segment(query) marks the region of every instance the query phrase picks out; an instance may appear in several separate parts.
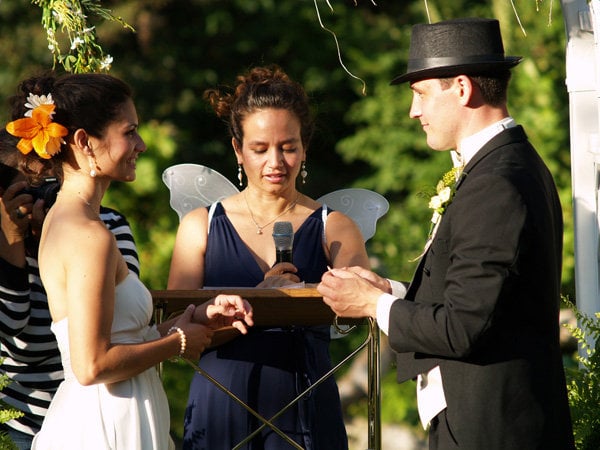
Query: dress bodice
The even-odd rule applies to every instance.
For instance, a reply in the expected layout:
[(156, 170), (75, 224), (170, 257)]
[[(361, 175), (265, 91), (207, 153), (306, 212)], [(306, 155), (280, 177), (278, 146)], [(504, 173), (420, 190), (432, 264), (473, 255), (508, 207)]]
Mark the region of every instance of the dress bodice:
[[(159, 334), (154, 327), (148, 325), (152, 315), (153, 307), (151, 293), (134, 273), (130, 272), (124, 280), (116, 286), (115, 295), (114, 316), (111, 331), (111, 343), (138, 343), (158, 338)], [(57, 340), (65, 373), (65, 378), (73, 377), (70, 361), (70, 353), (68, 333), (68, 318), (66, 317), (60, 321), (52, 323), (51, 328)]]
[[(239, 235), (227, 216), (220, 202), (215, 209), (210, 224), (205, 260), (204, 286), (211, 287), (219, 286), (234, 287), (254, 287), (264, 279), (264, 274), (251, 252)], [(301, 280), (308, 283), (316, 283), (320, 281), (322, 275), (327, 269), (328, 263), (323, 246), (324, 240), (324, 224), (328, 211), (321, 207), (316, 210), (308, 217), (294, 234), (293, 249), (293, 263), (298, 269), (298, 275)]]

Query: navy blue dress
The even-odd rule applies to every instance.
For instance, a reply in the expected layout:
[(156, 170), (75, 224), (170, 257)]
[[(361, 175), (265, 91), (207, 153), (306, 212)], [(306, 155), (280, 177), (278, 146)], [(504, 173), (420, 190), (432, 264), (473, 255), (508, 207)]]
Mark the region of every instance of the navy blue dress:
[[(247, 335), (241, 336), (228, 343), (205, 352), (200, 359), (199, 365), (236, 395), (266, 418), (270, 418), (332, 367), (329, 352), (329, 326), (320, 327), (252, 328)], [(184, 450), (230, 450), (263, 424), (200, 374), (195, 374), (191, 383), (184, 423)], [(346, 450), (348, 446), (337, 386), (332, 376), (272, 422), (306, 450)], [(208, 287), (254, 287), (264, 279), (264, 274), (228, 219), (222, 206), (218, 203), (210, 224), (205, 262), (205, 274), (204, 285)], [(308, 283), (317, 283), (327, 268), (327, 260), (323, 248), (323, 208), (318, 208), (302, 225), (294, 235), (293, 257), (300, 279)], [(242, 448), (250, 450), (287, 450), (292, 447), (268, 427), (266, 427)]]

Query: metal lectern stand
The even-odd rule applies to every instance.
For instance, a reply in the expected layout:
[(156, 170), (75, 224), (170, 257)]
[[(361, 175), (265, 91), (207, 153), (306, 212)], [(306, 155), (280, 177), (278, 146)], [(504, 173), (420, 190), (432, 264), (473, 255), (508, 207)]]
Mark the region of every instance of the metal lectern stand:
[(353, 351), (327, 373), (289, 403), (280, 411), (270, 418), (263, 417), (228, 390), (197, 365), (194, 361), (184, 360), (197, 371), (204, 376), (263, 423), (260, 427), (235, 447), (236, 450), (249, 441), (265, 427), (269, 427), (295, 448), (302, 450), (300, 446), (288, 437), (271, 422), (300, 400), (303, 396), (323, 382), (364, 348), (368, 347), (368, 450), (381, 450), (381, 442), (380, 403), (381, 399), (380, 384), (380, 364), (379, 330), (374, 319), (338, 319), (333, 312), (322, 300), (321, 296), (316, 289), (310, 288), (293, 289), (224, 288), (220, 289), (185, 290), (152, 290), (155, 307), (155, 319), (158, 324), (176, 313), (184, 310), (189, 303), (200, 304), (220, 294), (229, 294), (240, 295), (252, 304), (255, 326), (303, 326), (349, 324), (353, 325), (366, 322), (369, 327), (367, 338)]

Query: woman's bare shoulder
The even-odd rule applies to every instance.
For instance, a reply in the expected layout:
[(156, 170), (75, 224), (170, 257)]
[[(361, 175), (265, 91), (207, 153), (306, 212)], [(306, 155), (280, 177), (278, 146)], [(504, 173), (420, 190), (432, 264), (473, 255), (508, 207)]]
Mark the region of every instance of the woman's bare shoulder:
[(73, 257), (77, 253), (82, 252), (95, 251), (112, 246), (113, 236), (106, 226), (97, 215), (89, 213), (83, 214), (77, 211), (71, 211), (64, 208), (60, 208), (50, 213), (44, 222), (40, 250), (58, 256), (65, 253)]

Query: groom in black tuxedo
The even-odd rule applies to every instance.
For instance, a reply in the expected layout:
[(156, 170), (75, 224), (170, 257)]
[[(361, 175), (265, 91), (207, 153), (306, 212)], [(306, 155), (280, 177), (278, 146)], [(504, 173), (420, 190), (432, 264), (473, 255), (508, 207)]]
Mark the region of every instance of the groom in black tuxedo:
[(430, 147), (437, 151), (451, 150), (456, 166), (454, 178), (433, 202), (435, 229), (409, 285), (384, 279), (362, 268), (334, 269), (324, 275), (318, 289), (332, 309), (340, 316), (376, 318), (397, 356), (398, 382), (416, 378), (419, 411), (422, 423), (429, 431), (429, 449), (494, 450), (574, 450), (574, 445), (559, 340), (559, 312), (563, 225), (561, 206), (551, 174), (527, 138), (524, 131), (507, 112), (506, 99), (511, 70), (522, 58), (505, 56), (498, 21), (487, 19), (459, 19), (413, 26), (407, 72), (394, 79), (391, 84), (408, 82), (414, 94), (409, 116), (420, 121)]

